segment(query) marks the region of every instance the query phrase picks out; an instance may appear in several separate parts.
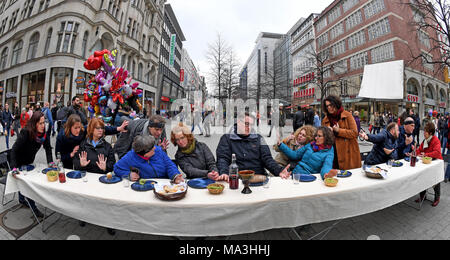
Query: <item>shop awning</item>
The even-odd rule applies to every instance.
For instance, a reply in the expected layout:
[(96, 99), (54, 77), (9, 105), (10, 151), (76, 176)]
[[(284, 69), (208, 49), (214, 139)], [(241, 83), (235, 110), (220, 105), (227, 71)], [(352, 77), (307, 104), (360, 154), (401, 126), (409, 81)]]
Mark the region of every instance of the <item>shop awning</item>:
[(404, 100), (404, 60), (368, 65), (364, 66), (364, 74), (359, 95), (358, 98), (363, 98), (393, 100)]

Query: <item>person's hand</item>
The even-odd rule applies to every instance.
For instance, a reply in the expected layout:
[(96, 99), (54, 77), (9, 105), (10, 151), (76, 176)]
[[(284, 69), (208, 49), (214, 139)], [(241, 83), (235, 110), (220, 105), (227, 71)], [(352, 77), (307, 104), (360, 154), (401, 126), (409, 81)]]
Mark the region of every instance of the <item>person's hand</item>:
[(394, 149), (391, 149), (383, 148), (386, 155), (389, 155), (393, 153)]
[(213, 172), (208, 173), (207, 177), (212, 180), (217, 181), (217, 180), (219, 177), (219, 173), (215, 171), (211, 171)]
[(74, 147), (74, 148), (71, 154), (70, 155), (71, 159), (72, 158), (75, 156), (79, 149), (79, 146), (78, 146)]
[(340, 124), (335, 124), (337, 125), (334, 125), (332, 129), (335, 133), (339, 133), (340, 128), (339, 125)]
[(135, 172), (131, 171), (133, 172), (130, 172), (130, 181), (133, 181), (134, 182), (139, 180), (140, 178), (139, 174)]
[(124, 121), (120, 127), (117, 127), (117, 131), (123, 133), (123, 132), (127, 132), (128, 131), (127, 128), (129, 124), (130, 123), (126, 120), (124, 120)]
[(286, 166), (280, 174), (279, 176), (283, 179), (287, 179), (289, 178), (291, 174), (288, 170), (290, 168), (290, 164)]
[(17, 175), (21, 174), (20, 173), (20, 171), (16, 168), (14, 168), (11, 173), (12, 173), (12, 177), (16, 179), (17, 179)]
[(184, 179), (182, 175), (183, 174), (180, 174), (175, 178), (174, 182), (175, 184), (179, 184), (186, 181)]
[(413, 142), (413, 136), (407, 137), (409, 136), (405, 135), (405, 143), (407, 146)]
[(360, 137), (367, 141), (368, 139), (368, 135), (364, 132), (360, 132), (359, 135)]
[(337, 170), (330, 170), (330, 172), (324, 175), (324, 179), (337, 177), (337, 172), (338, 174)]
[(225, 174), (221, 174), (223, 175), (220, 175), (216, 181), (220, 181), (229, 182), (229, 175)]
[(106, 165), (107, 159), (103, 154), (99, 154), (101, 155), (98, 155), (98, 162), (96, 162), (97, 165), (101, 170), (106, 171)]
[(167, 150), (169, 146), (169, 142), (165, 137), (164, 139), (159, 141), (158, 146), (160, 146), (163, 150)]
[(79, 156), (80, 160), (80, 163), (82, 167), (86, 167), (90, 162), (90, 159), (88, 162), (87, 157), (87, 152), (83, 151)]

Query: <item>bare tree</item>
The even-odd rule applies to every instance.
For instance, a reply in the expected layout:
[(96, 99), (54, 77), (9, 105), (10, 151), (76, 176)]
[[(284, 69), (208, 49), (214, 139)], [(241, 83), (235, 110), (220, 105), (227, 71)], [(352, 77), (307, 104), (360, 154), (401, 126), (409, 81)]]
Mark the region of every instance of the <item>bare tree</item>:
[(410, 49), (412, 59), (409, 63), (419, 61), (423, 64), (439, 65), (439, 69), (435, 70), (435, 74), (442, 72), (443, 69), (450, 66), (450, 46), (449, 42), (450, 36), (450, 0), (413, 0), (403, 2), (404, 4), (409, 6), (413, 10), (414, 18), (410, 23), (414, 31), (416, 31), (418, 36), (418, 40), (423, 42), (429, 46), (427, 53), (439, 53), (439, 55), (429, 55), (419, 50), (414, 50)]
[(208, 44), (208, 49), (206, 57), (210, 65), (210, 71), (208, 72), (209, 78), (211, 82), (214, 87), (213, 93), (217, 94), (217, 96), (220, 100), (224, 97), (223, 93), (223, 88), (226, 81), (226, 74), (225, 76), (227, 65), (227, 57), (229, 56), (230, 48), (227, 42), (225, 41), (220, 33), (217, 33), (217, 36), (215, 42), (211, 44)]
[[(314, 73), (315, 77), (315, 83), (320, 95), (320, 103), (322, 104), (326, 96), (330, 93), (330, 89), (336, 87), (336, 84), (332, 85), (330, 83), (341, 82), (339, 74), (345, 73), (347, 67), (346, 62), (336, 61), (335, 57), (331, 53), (331, 49), (329, 48), (322, 50), (320, 53), (315, 51), (312, 47), (307, 49), (305, 53), (305, 58), (309, 61), (310, 67), (302, 70), (302, 74)], [(319, 109), (320, 115), (322, 112), (322, 108), (320, 105)], [(332, 77), (332, 72), (337, 76)]]
[(229, 50), (225, 59), (224, 78), (225, 79), (224, 86), (225, 95), (226, 95), (228, 99), (235, 99), (238, 94), (239, 86), (239, 69), (241, 65), (236, 56), (233, 48), (231, 46)]

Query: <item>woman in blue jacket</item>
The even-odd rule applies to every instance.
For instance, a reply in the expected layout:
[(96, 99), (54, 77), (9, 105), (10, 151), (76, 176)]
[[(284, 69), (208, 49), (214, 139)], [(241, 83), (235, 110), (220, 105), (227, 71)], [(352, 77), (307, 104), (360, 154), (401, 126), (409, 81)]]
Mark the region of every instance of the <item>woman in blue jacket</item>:
[(161, 147), (155, 145), (157, 140), (152, 136), (144, 136), (140, 135), (135, 138), (132, 146), (132, 150), (125, 155), (121, 160), (114, 165), (114, 172), (119, 176), (125, 176), (129, 175), (131, 181), (136, 181), (140, 179), (161, 178), (169, 178), (177, 184), (184, 182), (184, 180), (177, 167), (162, 149)]
[(322, 179), (324, 179), (326, 174), (329, 173), (333, 166), (334, 154), (334, 150), (333, 146), (334, 142), (334, 134), (329, 128), (323, 127), (319, 127), (316, 132), (314, 141), (307, 145), (296, 151), (291, 150), (288, 146), (283, 143), (279, 144), (279, 148), (291, 161), (300, 161), (293, 171), (294, 174), (307, 174), (307, 175), (319, 173), (321, 174)]

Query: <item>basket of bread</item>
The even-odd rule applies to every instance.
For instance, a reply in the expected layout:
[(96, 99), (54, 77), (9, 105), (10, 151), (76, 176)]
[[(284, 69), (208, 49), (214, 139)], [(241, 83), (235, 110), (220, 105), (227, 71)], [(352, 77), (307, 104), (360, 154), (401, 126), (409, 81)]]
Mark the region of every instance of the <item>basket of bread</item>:
[(184, 183), (176, 184), (155, 184), (154, 193), (156, 197), (162, 200), (169, 201), (175, 201), (183, 199), (186, 195), (188, 187), (186, 183), (182, 182)]
[(382, 179), (384, 178), (382, 174), (383, 169), (379, 168), (380, 167), (364, 165), (363, 167), (363, 171), (364, 171), (367, 177), (374, 179)]

